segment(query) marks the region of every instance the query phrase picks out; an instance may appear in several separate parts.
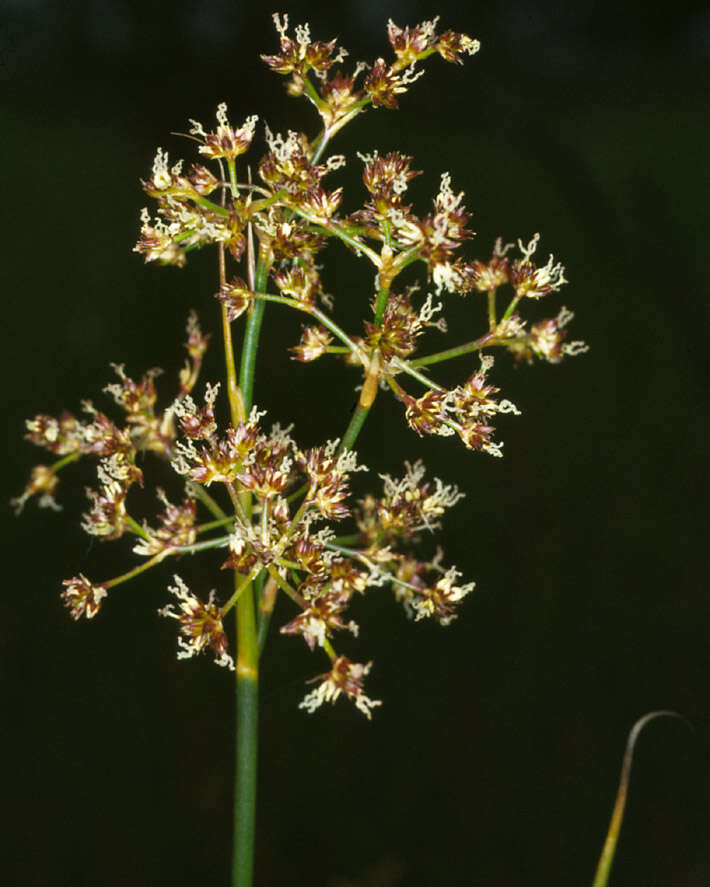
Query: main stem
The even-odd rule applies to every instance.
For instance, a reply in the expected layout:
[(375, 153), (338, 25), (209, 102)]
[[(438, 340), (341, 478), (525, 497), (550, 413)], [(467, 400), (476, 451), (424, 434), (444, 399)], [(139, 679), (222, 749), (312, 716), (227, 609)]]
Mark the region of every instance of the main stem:
[[(251, 582), (242, 592), (236, 604), (237, 656), (236, 671), (236, 751), (232, 887), (252, 887), (253, 877), (257, 788), (258, 736), (258, 665), (259, 649), (255, 613), (254, 587)], [(261, 324), (265, 302), (257, 302), (247, 322), (241, 358), (239, 385), (244, 413), (248, 416), (252, 406), (255, 363)], [(265, 290), (268, 271), (268, 257), (260, 251), (255, 283), (257, 291)], [(251, 516), (251, 495), (243, 494), (242, 507), (247, 517)], [(235, 572), (235, 583), (239, 582), (239, 574)]]
[(236, 604), (237, 636), (236, 695), (236, 782), (234, 804), (233, 887), (252, 887), (257, 787), (258, 733), (258, 648), (254, 609), (253, 590), (251, 584), (242, 593)]

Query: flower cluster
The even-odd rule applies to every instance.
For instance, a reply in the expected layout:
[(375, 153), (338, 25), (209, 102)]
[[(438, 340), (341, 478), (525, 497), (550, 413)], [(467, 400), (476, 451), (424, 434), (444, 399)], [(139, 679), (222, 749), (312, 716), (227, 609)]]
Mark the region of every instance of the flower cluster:
[(99, 610), (102, 600), (107, 594), (105, 587), (101, 585), (93, 585), (83, 574), (63, 582), (65, 589), (60, 596), (70, 611), (70, 615), (74, 620), (78, 620), (83, 616), (89, 619), (94, 617)]
[[(357, 63), (349, 76), (338, 71), (348, 54), (333, 41), (312, 41), (309, 26), (300, 24), (290, 36), (288, 16), (273, 16), (280, 40), (280, 53), (261, 57), (274, 72), (288, 77), (288, 93), (307, 97), (320, 113), (323, 129), (315, 139), (295, 130), (283, 135), (264, 128), (268, 150), (257, 163), (262, 186), (239, 182), (236, 160), (252, 145), (257, 119), (252, 115), (242, 127), (231, 127), (224, 104), (219, 105), (217, 130), (209, 132), (192, 120), (201, 155), (226, 160), (231, 174), (221, 205), (207, 198), (220, 181), (195, 167), (186, 178), (179, 163), (170, 168), (166, 154), (160, 149), (145, 191), (158, 199), (159, 222), (153, 225), (148, 214), (137, 249), (146, 259), (182, 264), (188, 250), (209, 242), (228, 247), (237, 261), (245, 249), (247, 228), (257, 231), (277, 297), (260, 292), (237, 275), (217, 293), (230, 322), (254, 310), (255, 303), (268, 297), (319, 321), (303, 326), (299, 344), (291, 348), (292, 358), (305, 363), (329, 354), (339, 354), (371, 376), (367, 396), (384, 384), (404, 405), (407, 422), (418, 434), (457, 435), (467, 448), (501, 455), (489, 418), (496, 412), (518, 412), (508, 400), (494, 401), (490, 394), (497, 389), (482, 381), (490, 364), (453, 389), (446, 390), (416, 368), (443, 359), (487, 348), (505, 348), (518, 360), (539, 357), (552, 363), (587, 350), (582, 342), (564, 342), (570, 311), (532, 325), (529, 330), (519, 311), (519, 303), (553, 294), (565, 283), (564, 267), (551, 256), (544, 265), (535, 261), (538, 233), (526, 245), (519, 241), (520, 257), (507, 256), (513, 244), (497, 243), (490, 261), (467, 260), (458, 253), (472, 235), (463, 191), (454, 190), (450, 173), (444, 171), (430, 211), (419, 215), (405, 199), (408, 184), (421, 172), (412, 168), (412, 157), (395, 151), (360, 153), (366, 197), (362, 206), (345, 216), (339, 215), (343, 189), (325, 190), (324, 178), (347, 162), (343, 154), (326, 155), (327, 146), (337, 131), (369, 107), (397, 108), (398, 98), (423, 71), (419, 63), (434, 53), (456, 64), (479, 49), (479, 43), (463, 34), (437, 32), (438, 19), (403, 28), (390, 21), (386, 32), (395, 57), (392, 62)], [(371, 318), (364, 319), (364, 335), (348, 334), (323, 308), (333, 307), (324, 293), (317, 263), (318, 253), (334, 238), (372, 261), (376, 275)], [(415, 356), (426, 329), (446, 330), (442, 304), (429, 292), (418, 306), (411, 300), (416, 288), (397, 294), (392, 287), (396, 277), (413, 262), (420, 262), (437, 295), (486, 293), (488, 328), (484, 334), (439, 354)], [(405, 390), (397, 376), (404, 372), (417, 379), (427, 389), (419, 395)], [(496, 307), (497, 292), (508, 286), (513, 294), (502, 314)]]
[(497, 388), (487, 383), (487, 372), (493, 364), (492, 356), (481, 356), (481, 368), (463, 384), (451, 390), (431, 390), (417, 399), (403, 393), (401, 397), (406, 407), (406, 418), (409, 424), (419, 435), (430, 434), (445, 436), (457, 434), (468, 449), (481, 450), (498, 457), (502, 455), (501, 444), (491, 440), (495, 428), (489, 423), (496, 414), (510, 413), (520, 415), (517, 407), (508, 400), (497, 400), (494, 395), (498, 392)]
[(133, 548), (134, 552), (141, 555), (152, 556), (178, 548), (192, 545), (196, 542), (197, 534), (195, 523), (197, 505), (193, 498), (185, 498), (181, 505), (175, 505), (170, 502), (162, 489), (158, 488), (156, 492), (158, 498), (165, 506), (165, 510), (156, 517), (160, 525), (156, 530), (152, 528), (145, 522), (143, 526), (144, 536)]
[[(65, 581), (62, 597), (73, 618), (94, 618), (109, 591), (172, 558), (211, 551), (222, 552), (216, 565), (232, 574), (232, 590), (219, 604), (216, 590), (201, 599), (176, 573), (169, 589), (175, 600), (158, 612), (178, 623), (178, 659), (210, 652), (219, 666), (235, 668), (224, 618), (233, 608), (254, 618), (259, 648), (265, 642), (277, 594), (286, 595), (292, 609), (279, 629), (329, 658), (330, 666), (300, 705), (309, 712), (344, 695), (369, 718), (379, 704), (363, 691), (372, 663), (356, 663), (334, 647), (359, 635), (359, 626), (348, 614), (352, 600), (389, 585), (409, 617), (449, 625), (475, 586), (445, 562), (440, 548), (423, 555), (418, 551), (464, 493), (438, 479), (428, 480), (422, 462), (408, 463), (401, 479), (382, 474), (382, 492), (362, 495), (353, 506), (352, 480), (361, 470), (353, 445), (380, 391), (388, 391), (403, 405), (405, 421), (417, 435), (457, 436), (467, 449), (502, 456), (494, 428), (499, 414), (520, 414), (491, 381), (492, 349), (508, 351), (517, 362), (539, 359), (554, 363), (587, 350), (583, 342), (565, 340), (572, 313), (564, 307), (553, 317), (532, 322), (522, 316), (530, 303), (552, 297), (567, 282), (560, 261), (535, 259), (540, 235), (516, 246), (498, 240), (487, 262), (462, 253), (473, 236), (464, 192), (454, 187), (450, 172), (438, 172), (438, 189), (422, 211), (406, 198), (409, 185), (420, 173), (411, 156), (397, 152), (354, 152), (363, 165), (360, 197), (344, 205), (344, 191), (336, 176), (349, 157), (330, 151), (335, 135), (370, 108), (396, 109), (432, 54), (456, 65), (479, 50), (478, 41), (453, 31), (438, 32), (438, 18), (413, 26), (386, 25), (392, 56), (340, 70), (348, 55), (334, 40), (313, 40), (307, 23), (289, 30), (288, 16), (274, 15), (279, 51), (261, 57), (272, 71), (285, 77), (288, 95), (305, 98), (317, 111), (319, 131), (273, 131), (252, 113), (232, 123), (225, 102), (218, 104), (214, 129), (190, 119), (189, 138), (197, 144), (198, 162), (187, 165), (159, 147), (143, 189), (157, 209), (143, 209), (137, 251), (146, 261), (182, 267), (193, 249), (215, 246), (220, 280), (212, 288), (221, 318), (227, 384), (207, 384), (200, 400), (195, 392), (208, 339), (192, 314), (188, 323), (187, 354), (175, 398), (159, 410), (156, 368), (134, 381), (121, 364), (112, 364), (117, 380), (105, 388), (123, 417), (117, 423), (85, 401), (85, 417), (38, 415), (27, 423), (27, 439), (56, 456), (55, 464), (36, 466), (22, 495), (13, 500), (18, 512), (32, 495), (53, 508), (59, 470), (85, 456), (97, 460), (97, 487), (89, 490), (83, 529), (105, 541), (130, 537), (141, 564), (109, 580), (94, 584), (82, 574)], [(358, 401), (342, 437), (302, 449), (288, 427), (263, 427), (264, 412), (253, 406), (254, 373), (262, 316), (267, 305), (304, 314), (300, 341), (289, 352), (301, 364), (335, 356), (359, 370)], [(333, 242), (372, 264), (373, 286), (361, 296), (362, 324), (353, 332), (343, 328), (321, 278), (321, 253)], [(449, 333), (444, 313), (452, 293), (468, 298), (485, 322), (479, 331), (464, 329), (464, 340), (440, 351), (424, 350), (430, 337)], [(138, 517), (132, 488), (152, 480), (155, 457), (181, 491), (171, 497), (156, 483), (158, 514)], [(431, 365), (475, 354), (478, 368), (447, 389), (428, 375)], [(399, 275), (413, 266), (421, 271), (423, 286), (403, 285)], [(232, 342), (234, 329), (245, 324), (239, 373)], [(259, 652), (252, 637), (241, 652), (255, 664)], [(220, 418), (220, 397), (228, 403), (229, 422)]]
[(223, 628), (220, 610), (214, 602), (214, 592), (210, 592), (207, 604), (203, 603), (192, 594), (179, 576), (174, 575), (175, 586), (170, 586), (168, 590), (178, 599), (177, 610), (171, 603), (159, 611), (160, 615), (176, 619), (180, 624), (180, 634), (178, 638), (178, 659), (188, 658), (209, 648), (214, 653), (216, 664), (234, 670), (233, 660), (228, 651), (228, 640)]
[(354, 701), (355, 706), (370, 720), (372, 709), (380, 705), (382, 701), (369, 699), (363, 692), (363, 678), (370, 672), (371, 662), (364, 665), (350, 662), (346, 657), (342, 656), (336, 659), (330, 672), (323, 675), (315, 680), (322, 680), (319, 686), (306, 695), (300, 707), (311, 713), (325, 702), (334, 702), (343, 693)]
[(52, 497), (58, 483), (58, 471), (68, 464), (86, 456), (96, 458), (100, 492), (86, 491), (93, 507), (84, 517), (84, 529), (91, 534), (110, 539), (119, 538), (125, 528), (123, 503), (130, 487), (135, 483), (143, 484), (143, 473), (136, 462), (139, 452), (151, 451), (164, 456), (172, 454), (175, 439), (174, 412), (182, 397), (187, 397), (197, 381), (208, 338), (202, 334), (196, 315), (192, 313), (188, 319), (186, 348), (189, 357), (180, 375), (180, 393), (175, 404), (161, 412), (156, 412), (156, 394), (154, 380), (159, 370), (149, 370), (138, 382), (127, 376), (123, 365), (111, 365), (120, 380), (105, 387), (123, 413), (124, 425), (120, 426), (94, 407), (90, 401), (83, 401), (83, 410), (89, 418), (84, 422), (66, 410), (57, 418), (42, 413), (26, 422), (27, 440), (61, 458), (52, 466), (37, 465), (22, 495), (11, 501), (19, 512), (30, 497), (40, 494), (39, 505), (59, 508)]

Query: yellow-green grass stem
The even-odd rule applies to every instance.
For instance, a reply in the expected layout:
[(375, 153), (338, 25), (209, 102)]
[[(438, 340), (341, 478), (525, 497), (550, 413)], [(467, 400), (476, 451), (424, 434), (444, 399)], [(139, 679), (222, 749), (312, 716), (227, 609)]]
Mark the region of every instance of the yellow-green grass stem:
[(683, 717), (676, 712), (664, 710), (650, 712), (637, 720), (629, 734), (625, 751), (617, 794), (610, 823), (596, 872), (592, 887), (607, 887), (625, 811), (634, 751), (636, 742), (640, 733), (649, 722), (660, 717), (678, 718), (685, 721)]

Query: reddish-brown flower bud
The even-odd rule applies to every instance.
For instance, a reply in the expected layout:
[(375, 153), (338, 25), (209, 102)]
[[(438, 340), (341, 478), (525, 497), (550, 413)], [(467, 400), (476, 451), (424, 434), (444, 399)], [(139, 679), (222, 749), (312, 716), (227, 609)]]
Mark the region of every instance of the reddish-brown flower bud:
[(398, 106), (397, 95), (407, 90), (402, 84), (401, 79), (385, 62), (383, 58), (378, 58), (365, 79), (363, 85), (365, 91), (370, 97), (374, 107), (385, 107), (395, 110)]
[(363, 679), (369, 673), (372, 663), (362, 664), (353, 663), (344, 656), (340, 656), (334, 661), (330, 672), (320, 676), (314, 680), (322, 680), (321, 684), (307, 695), (299, 706), (312, 713), (325, 702), (334, 703), (342, 692), (353, 700), (357, 708), (370, 720), (371, 710), (381, 704), (381, 700), (373, 700), (364, 695)]
[(189, 180), (196, 193), (202, 196), (207, 196), (219, 186), (220, 182), (206, 167), (200, 164), (193, 164), (188, 175)]
[(404, 395), (402, 399), (406, 407), (405, 415), (409, 425), (420, 437), (426, 434), (440, 434), (447, 435), (453, 433), (447, 428), (445, 405), (448, 392), (443, 391), (430, 390), (417, 399), (409, 395)]
[(132, 550), (136, 553), (147, 556), (152, 556), (170, 549), (194, 544), (196, 537), (196, 529), (194, 525), (196, 513), (196, 504), (194, 499), (184, 499), (181, 505), (175, 505), (169, 502), (163, 490), (157, 489), (158, 499), (165, 505), (164, 511), (157, 516), (160, 526), (155, 530), (147, 526), (144, 527), (148, 538), (140, 541)]
[(388, 38), (398, 59), (403, 66), (409, 65), (431, 46), (436, 37), (435, 28), (438, 17), (433, 20), (424, 22), (411, 28), (409, 27), (400, 28), (390, 19), (387, 25)]
[(243, 539), (233, 536), (230, 539), (230, 554), (221, 566), (221, 569), (231, 569), (241, 574), (246, 575), (250, 572), (258, 560), (251, 547), (247, 545)]
[(202, 652), (209, 648), (213, 651), (216, 664), (227, 667), (234, 671), (234, 663), (228, 652), (228, 640), (222, 624), (221, 612), (214, 602), (214, 592), (210, 592), (206, 605), (192, 594), (179, 576), (174, 575), (175, 585), (167, 589), (178, 599), (177, 610), (171, 604), (158, 611), (160, 615), (176, 619), (180, 624), (180, 634), (178, 638), (178, 659), (189, 658)]
[(58, 455), (65, 455), (82, 451), (84, 447), (84, 429), (82, 425), (71, 413), (63, 411), (58, 419), (44, 414), (39, 414), (32, 419), (25, 422), (28, 432), (24, 437), (34, 444), (42, 447)]
[(226, 307), (228, 320), (232, 322), (247, 310), (253, 302), (255, 297), (254, 294), (240, 277), (236, 276), (230, 282), (223, 285), (215, 296)]
[(308, 24), (295, 26), (295, 41), (288, 36), (288, 15), (284, 15), (283, 22), (277, 12), (273, 17), (274, 23), (279, 34), (281, 52), (276, 55), (261, 55), (262, 60), (276, 73), (294, 75), (294, 80), (302, 80), (311, 68), (321, 73), (327, 71), (332, 65), (343, 58), (345, 54), (344, 50), (339, 50), (335, 57), (331, 58), (336, 47), (337, 41), (311, 41)]
[(356, 77), (365, 67), (362, 63), (357, 67), (355, 75), (346, 76), (337, 71), (331, 78), (323, 80), (320, 90), (323, 101), (323, 105), (318, 109), (327, 126), (332, 126), (354, 111), (363, 94), (361, 90), (355, 90), (354, 85)]
[(518, 240), (519, 248), (523, 254), (523, 258), (514, 260), (511, 266), (510, 275), (510, 281), (516, 291), (517, 296), (537, 299), (557, 289), (567, 282), (564, 276), (564, 268), (561, 263), (555, 264), (552, 254), (544, 267), (539, 267), (530, 259), (536, 250), (540, 236), (536, 233), (526, 247)]
[(15, 510), (16, 515), (20, 513), (28, 499), (36, 495), (40, 496), (38, 503), (40, 507), (48, 507), (57, 511), (62, 510), (54, 498), (54, 492), (58, 484), (58, 478), (55, 471), (51, 466), (37, 465), (31, 471), (30, 479), (21, 495), (10, 500), (10, 504)]
[(365, 207), (378, 216), (387, 218), (393, 210), (406, 214), (410, 207), (402, 205), (402, 197), (408, 186), (410, 180), (422, 173), (419, 171), (410, 169), (411, 157), (393, 151), (381, 157), (375, 152), (369, 155), (360, 155), (366, 161), (363, 173), (363, 181), (371, 196), (371, 202)]
[(62, 599), (69, 610), (72, 618), (77, 620), (84, 616), (88, 619), (93, 618), (100, 608), (101, 602), (106, 596), (105, 585), (93, 585), (83, 574), (79, 575), (63, 582), (65, 589), (61, 594)]
[(462, 54), (471, 56), (478, 52), (480, 48), (480, 42), (464, 34), (454, 32), (450, 30), (440, 36), (437, 41), (435, 46), (436, 50), (446, 62), (463, 64)]
[(174, 241), (172, 234), (164, 223), (159, 222), (154, 226), (150, 224), (150, 218), (146, 209), (141, 216), (143, 222), (139, 240), (133, 251), (144, 255), (146, 262), (157, 261), (165, 265), (175, 265), (182, 268), (186, 262), (185, 253), (181, 246)]
[[(187, 323), (186, 330), (188, 335), (185, 344), (189, 359), (185, 363), (179, 374), (180, 390), (180, 396), (183, 397), (192, 391), (197, 381), (202, 363), (203, 357), (210, 339), (210, 334), (204, 335), (199, 324), (196, 312), (191, 311)], [(162, 434), (170, 438), (174, 437), (172, 418), (167, 412), (163, 417), (160, 428)]]
[(233, 160), (238, 156), (246, 152), (250, 146), (253, 138), (256, 123), (258, 119), (256, 115), (248, 117), (243, 125), (236, 130), (229, 124), (226, 103), (222, 103), (218, 106), (217, 113), (218, 126), (215, 132), (206, 132), (199, 122), (192, 120), (191, 134), (201, 137), (203, 143), (199, 148), (200, 152), (211, 159), (224, 158), (228, 160)]
[(88, 533), (99, 537), (105, 540), (113, 540), (121, 537), (128, 527), (128, 517), (126, 511), (125, 502), (128, 486), (113, 478), (100, 464), (99, 469), (99, 479), (102, 485), (100, 493), (87, 488), (86, 493), (92, 504), (91, 510), (83, 515), (82, 527)]
[(292, 353), (292, 359), (302, 362), (311, 362), (326, 353), (333, 340), (325, 328), (312, 326), (302, 326), (302, 335), (299, 345), (289, 349)]
[(286, 140), (279, 134), (273, 135), (267, 127), (267, 141), (271, 150), (259, 162), (259, 172), (262, 179), (275, 190), (285, 189), (291, 196), (304, 196), (319, 185), (320, 180), (328, 170), (325, 166), (312, 165), (310, 144), (306, 134), (290, 131)]
[(318, 594), (308, 601), (308, 605), (304, 611), (279, 629), (284, 634), (301, 634), (312, 651), (316, 645), (323, 646), (325, 639), (335, 631), (348, 628), (353, 634), (357, 634), (357, 626), (353, 621), (346, 625), (341, 617), (348, 604), (350, 596), (349, 592), (329, 590)]
[(306, 262), (305, 266), (294, 264), (282, 270), (271, 272), (274, 282), (283, 295), (288, 296), (307, 305), (314, 305), (318, 296), (322, 291), (320, 278), (317, 269), (311, 264)]
[(305, 229), (305, 225), (299, 224), (293, 219), (276, 225), (271, 245), (276, 261), (297, 258), (302, 262), (309, 261), (309, 274), (317, 275), (317, 271), (313, 267), (312, 256), (324, 247), (327, 241), (326, 237), (314, 231)]

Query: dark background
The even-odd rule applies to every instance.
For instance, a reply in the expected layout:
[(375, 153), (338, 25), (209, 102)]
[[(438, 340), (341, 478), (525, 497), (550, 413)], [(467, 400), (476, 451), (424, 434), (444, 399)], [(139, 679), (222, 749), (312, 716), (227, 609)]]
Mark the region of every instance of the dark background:
[[(432, 471), (468, 491), (446, 525), (447, 558), (478, 584), (452, 627), (407, 623), (388, 593), (373, 593), (356, 608), (362, 636), (349, 650), (356, 660), (375, 660), (368, 690), (385, 702), (370, 724), (345, 702), (310, 717), (297, 709), (308, 679), (325, 665), (296, 640), (274, 635), (264, 655), (257, 884), (392, 887), (590, 884), (610, 815), (625, 738), (636, 718), (653, 708), (675, 708), (694, 723), (694, 735), (679, 722), (657, 721), (641, 737), (612, 884), (632, 886), (710, 884), (708, 745), (710, 662), (707, 574), (707, 330), (708, 78), (710, 13), (704, 4), (521, 3), (334, 3), (327, 19), (302, 4), (288, 6), (293, 24), (309, 19), (315, 39), (338, 35), (354, 59), (388, 55), (385, 19), (411, 25), (440, 12), (443, 25), (481, 38), (483, 50), (461, 69), (433, 57), (397, 112), (372, 111), (344, 131), (334, 150), (403, 150), (426, 172), (411, 189), (422, 211), (445, 169), (465, 192), (478, 235), (466, 254), (486, 258), (494, 239), (543, 234), (541, 251), (563, 259), (571, 283), (543, 311), (554, 316), (563, 302), (576, 312), (572, 333), (589, 341), (591, 352), (561, 365), (514, 369), (501, 355), (493, 377), (524, 414), (498, 423), (505, 459), (469, 453), (451, 438), (421, 441), (405, 427), (400, 407), (385, 393), (378, 400), (359, 449), (375, 474), (422, 455)], [(137, 180), (148, 175), (157, 145), (191, 158), (189, 144), (173, 136), (193, 116), (210, 128), (217, 102), (227, 99), (234, 122), (257, 112), (277, 130), (315, 127), (312, 109), (287, 97), (257, 55), (278, 50), (268, 6), (236, 3), (4, 2), (0, 22), (4, 198), (2, 282), (5, 340), (5, 499), (18, 494), (39, 453), (21, 441), (25, 416), (78, 409), (85, 396), (110, 411), (101, 389), (111, 378), (108, 361), (124, 361), (133, 376), (156, 364), (167, 370), (160, 392), (171, 398), (187, 311), (196, 306), (206, 328), (217, 332), (214, 256), (193, 254), (186, 270), (146, 267), (132, 251), (145, 198)], [(79, 469), (61, 480), (62, 516), (29, 505), (19, 520), (8, 509), (0, 619), (4, 686), (3, 883), (20, 885), (225, 885), (230, 863), (232, 728), (231, 679), (208, 661), (176, 662), (174, 628), (154, 613), (165, 601), (169, 567), (120, 589), (93, 623), (72, 624), (59, 601), (60, 580), (81, 571), (98, 580), (125, 570), (126, 544), (93, 545), (77, 526), (90, 476)], [(355, 375), (332, 362), (301, 367), (286, 359), (301, 319), (268, 309), (255, 399), (308, 445), (342, 433), (352, 404)], [(324, 276), (351, 331), (371, 296), (370, 271), (343, 251), (333, 250)], [(455, 332), (484, 322), (474, 302), (453, 298), (446, 311)], [(225, 582), (208, 557), (179, 568), (198, 589)], [(466, 377), (475, 362), (465, 358), (437, 375), (448, 383)], [(220, 378), (216, 348), (204, 378)], [(285, 604), (274, 616), (278, 626), (293, 612)], [(349, 174), (357, 195), (357, 160)]]

